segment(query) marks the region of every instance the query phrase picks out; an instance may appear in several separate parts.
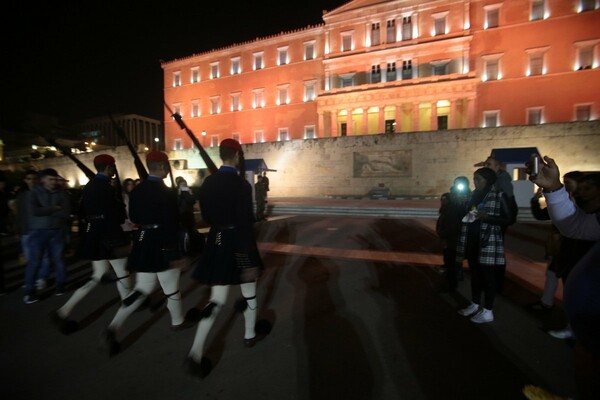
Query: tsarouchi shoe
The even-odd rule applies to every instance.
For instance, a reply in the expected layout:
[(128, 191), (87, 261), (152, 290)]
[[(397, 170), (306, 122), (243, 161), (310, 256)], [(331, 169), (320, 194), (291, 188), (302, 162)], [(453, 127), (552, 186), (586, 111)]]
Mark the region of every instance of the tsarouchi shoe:
[(111, 329), (107, 329), (101, 334), (100, 341), (100, 350), (111, 357), (119, 353), (120, 349), (120, 344), (116, 340), (116, 333)]
[(178, 325), (171, 325), (171, 330), (174, 331), (180, 331), (188, 329), (192, 327), (196, 324), (196, 322), (185, 320), (184, 321), (184, 322)]
[(50, 314), (50, 318), (52, 322), (59, 330), (59, 331), (65, 335), (68, 335), (78, 330), (78, 323), (75, 321), (61, 316), (58, 311), (54, 311)]
[(256, 335), (252, 338), (244, 339), (244, 343), (245, 347), (249, 348), (254, 347), (255, 344), (263, 339), (270, 333), (272, 329), (272, 325), (269, 321), (265, 319), (260, 319), (262, 320), (258, 320), (255, 326)]
[(202, 357), (200, 362), (195, 361), (191, 356), (187, 356), (184, 362), (184, 369), (186, 374), (193, 378), (198, 379), (202, 379), (206, 377), (210, 373), (212, 369), (212, 364), (210, 360), (206, 357)]

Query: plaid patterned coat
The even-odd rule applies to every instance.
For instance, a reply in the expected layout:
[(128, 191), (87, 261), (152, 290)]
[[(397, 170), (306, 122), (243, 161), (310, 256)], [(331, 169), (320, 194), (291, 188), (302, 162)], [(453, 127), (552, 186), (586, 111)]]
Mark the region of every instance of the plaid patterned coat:
[[(500, 265), (505, 264), (505, 254), (502, 230), (502, 226), (510, 225), (510, 215), (507, 196), (504, 192), (497, 192), (493, 186), (492, 188), (483, 199), (483, 209), (487, 214), (487, 218), (481, 221), (480, 234), (480, 242), (479, 263), (482, 265)], [(457, 245), (457, 262), (462, 263), (465, 257), (465, 250), (467, 246), (469, 223), (462, 222), (460, 240)]]

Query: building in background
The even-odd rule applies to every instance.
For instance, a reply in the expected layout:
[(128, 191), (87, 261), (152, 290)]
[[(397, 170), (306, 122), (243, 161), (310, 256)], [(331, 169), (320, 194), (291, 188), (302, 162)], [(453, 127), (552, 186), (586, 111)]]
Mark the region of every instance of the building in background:
[[(599, 0), (454, 0), (443, 1), (421, 0), (368, 1), (354, 0), (323, 14), (323, 24), (283, 33), (162, 63), (165, 102), (182, 117), (204, 146), (216, 146), (224, 138), (233, 138), (243, 143), (255, 143), (326, 137), (565, 122), (597, 119), (600, 112), (600, 30)], [(165, 147), (167, 151), (192, 148), (192, 141), (165, 112)]]
[(156, 150), (164, 150), (164, 132), (162, 122), (158, 120), (135, 114), (118, 114), (111, 117), (107, 116), (87, 119), (72, 129), (78, 132), (79, 137), (86, 139), (88, 143), (99, 144), (103, 146), (121, 146), (126, 144), (117, 131), (116, 125), (121, 128), (132, 144), (136, 145), (138, 151), (144, 151), (149, 149)]

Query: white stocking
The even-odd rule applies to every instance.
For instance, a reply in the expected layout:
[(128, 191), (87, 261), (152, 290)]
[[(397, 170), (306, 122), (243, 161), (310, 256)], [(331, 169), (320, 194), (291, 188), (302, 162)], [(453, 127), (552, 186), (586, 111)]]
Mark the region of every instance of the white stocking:
[(116, 284), (121, 300), (128, 296), (131, 291), (132, 287), (132, 280), (130, 275), (128, 271), (126, 270), (127, 258), (122, 258), (118, 259), (114, 259), (108, 261), (112, 267), (115, 273), (117, 279)]
[(211, 303), (214, 304), (210, 316), (204, 317), (199, 322), (191, 349), (190, 348), (189, 356), (193, 358), (196, 362), (200, 362), (202, 357), (206, 339), (211, 328), (220, 310), (226, 302), (229, 290), (229, 286), (217, 285), (211, 287), (211, 297), (207, 307), (211, 307)]
[(167, 305), (171, 318), (171, 324), (174, 326), (182, 324), (184, 321), (183, 309), (181, 299), (181, 294), (179, 290), (180, 269), (175, 268), (157, 273), (158, 280), (164, 293), (167, 298)]
[(244, 339), (251, 339), (256, 336), (255, 329), (257, 313), (256, 286), (256, 282), (251, 282), (249, 283), (244, 283), (240, 285), (242, 295), (246, 301), (247, 306), (243, 313), (245, 321), (245, 330)]
[(63, 318), (69, 317), (76, 305), (96, 287), (105, 273), (108, 272), (109, 264), (107, 260), (99, 260), (97, 261), (92, 261), (92, 266), (93, 270), (91, 278), (88, 282), (76, 290), (66, 303), (56, 312)]
[(132, 296), (139, 296), (133, 302), (133, 303), (128, 306), (122, 303), (115, 316), (109, 325), (109, 329), (113, 330), (117, 334), (122, 325), (129, 316), (143, 303), (147, 296), (153, 292), (156, 283), (157, 273), (136, 272), (136, 284), (134, 289), (129, 296), (124, 299), (124, 302)]

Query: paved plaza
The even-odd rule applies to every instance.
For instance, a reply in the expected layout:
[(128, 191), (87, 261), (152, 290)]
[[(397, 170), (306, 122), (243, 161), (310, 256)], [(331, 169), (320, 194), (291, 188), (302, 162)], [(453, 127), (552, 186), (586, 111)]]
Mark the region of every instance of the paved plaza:
[[(253, 348), (243, 347), (243, 317), (233, 308), (240, 291), (234, 288), (208, 339), (207, 354), (215, 368), (202, 382), (184, 376), (182, 364), (194, 338), (195, 328), (172, 333), (168, 313), (164, 308), (153, 314), (147, 310), (137, 312), (125, 323), (121, 352), (112, 358), (98, 351), (99, 335), (115, 314), (119, 304), (115, 286), (98, 287), (76, 309), (72, 317), (78, 321), (81, 329), (70, 335), (60, 334), (50, 322), (49, 313), (62, 305), (77, 287), (86, 281), (91, 271), (90, 263), (69, 258), (69, 284), (66, 295), (57, 298), (50, 288), (40, 302), (26, 306), (22, 301), (23, 266), (17, 261), (16, 243), (4, 237), (4, 253), (9, 292), (0, 298), (0, 375), (5, 399), (114, 399), (310, 399), (523, 399), (522, 388), (531, 383), (564, 395), (574, 395), (572, 343), (552, 338), (544, 331), (564, 327), (565, 321), (560, 304), (549, 312), (534, 312), (527, 306), (536, 300), (544, 274), (543, 243), (546, 224), (520, 222), (508, 229), (508, 280), (495, 306), (495, 322), (478, 326), (455, 312), (469, 302), (469, 273), (455, 294), (438, 292), (443, 277), (440, 273), (441, 250), (433, 229), (436, 219), (282, 214), (275, 212), (256, 229), (266, 268), (258, 286), (259, 318), (271, 321), (273, 331)], [(210, 289), (192, 282), (189, 270), (181, 276), (184, 310), (206, 303)]]

